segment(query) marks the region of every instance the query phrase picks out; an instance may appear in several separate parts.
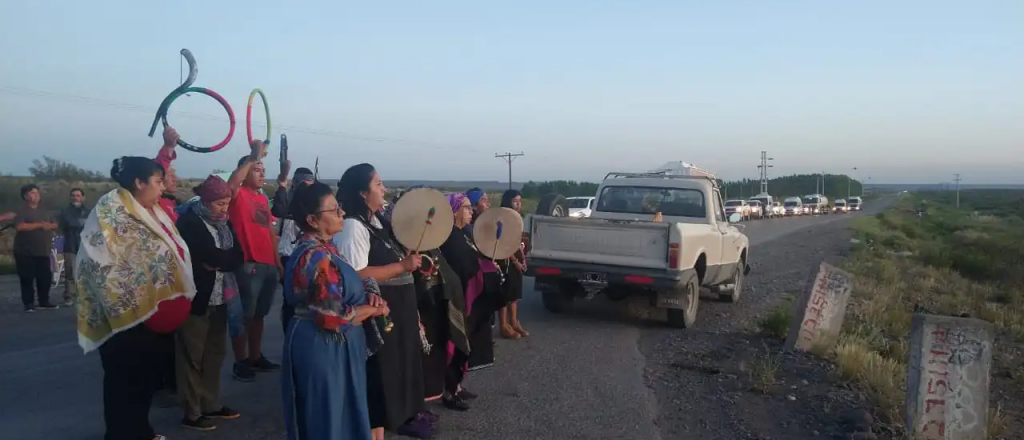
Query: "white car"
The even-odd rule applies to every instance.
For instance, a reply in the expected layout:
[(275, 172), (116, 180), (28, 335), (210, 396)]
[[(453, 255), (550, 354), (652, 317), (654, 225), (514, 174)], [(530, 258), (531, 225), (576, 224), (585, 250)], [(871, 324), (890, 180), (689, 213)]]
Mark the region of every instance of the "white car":
[(740, 214), (742, 220), (748, 220), (751, 215), (751, 208), (745, 200), (732, 199), (734, 200), (728, 200), (724, 202), (724, 207), (726, 215), (729, 216), (735, 213)]
[(851, 210), (847, 204), (846, 200), (842, 199), (838, 199), (834, 201), (833, 212), (838, 213), (847, 213)]
[(567, 203), (567, 207), (569, 211), (569, 217), (580, 218), (585, 218), (590, 217), (593, 209), (596, 197), (569, 197), (565, 199)]

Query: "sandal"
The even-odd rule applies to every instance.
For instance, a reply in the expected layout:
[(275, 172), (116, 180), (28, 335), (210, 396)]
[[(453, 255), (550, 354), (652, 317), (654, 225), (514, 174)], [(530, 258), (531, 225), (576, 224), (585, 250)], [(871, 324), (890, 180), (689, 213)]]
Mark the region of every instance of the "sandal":
[(513, 330), (521, 335), (521, 336), (526, 337), (530, 336), (530, 334), (522, 328), (520, 322), (516, 321), (511, 326)]
[(507, 339), (518, 339), (522, 336), (512, 328), (512, 326), (507, 325), (502, 327), (500, 333), (501, 337)]

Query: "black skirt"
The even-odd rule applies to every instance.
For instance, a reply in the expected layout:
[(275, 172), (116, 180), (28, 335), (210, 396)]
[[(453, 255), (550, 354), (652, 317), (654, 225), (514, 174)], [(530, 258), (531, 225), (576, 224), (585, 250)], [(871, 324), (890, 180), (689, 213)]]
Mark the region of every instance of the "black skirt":
[(491, 326), (491, 319), (496, 311), (503, 307), (501, 275), (496, 272), (484, 273), (484, 289), (481, 295), (474, 301), (472, 310), (469, 318), (470, 324), (467, 330), (471, 349), (468, 363), (469, 370), (476, 370), (493, 366), (494, 362), (494, 347), (493, 332)]
[(444, 389), (444, 377), (447, 360), (448, 324), (447, 311), (447, 302), (443, 297), (443, 286), (437, 285), (430, 288), (426, 295), (420, 295), (419, 304), (420, 319), (424, 327), (427, 340), (432, 346), (430, 352), (422, 355), (423, 369), (424, 399), (434, 399), (440, 397)]
[(383, 427), (391, 432), (425, 409), (424, 398), (423, 352), (419, 332), (415, 286), (411, 283), (403, 286), (380, 286), (381, 297), (387, 302), (394, 327), (391, 332), (382, 332), (383, 345), (367, 362), (367, 388), (371, 428)]
[(508, 270), (505, 276), (505, 282), (501, 285), (502, 295), (502, 307), (522, 299), (523, 281), (523, 274), (513, 265), (509, 265), (511, 266)]

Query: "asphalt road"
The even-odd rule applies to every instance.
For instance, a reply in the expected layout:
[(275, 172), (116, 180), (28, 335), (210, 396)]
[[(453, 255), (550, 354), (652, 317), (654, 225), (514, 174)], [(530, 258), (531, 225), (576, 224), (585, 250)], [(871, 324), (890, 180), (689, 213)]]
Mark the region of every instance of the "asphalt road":
[[(470, 374), (466, 387), (481, 395), (469, 412), (456, 413), (432, 406), (442, 417), (440, 439), (660, 439), (655, 422), (657, 402), (644, 383), (645, 360), (638, 348), (638, 338), (651, 324), (638, 323), (600, 299), (578, 305), (578, 313), (557, 317), (544, 310), (530, 278), (520, 308), (521, 321), (532, 336), (519, 341), (498, 340), (496, 367)], [(102, 438), (101, 368), (97, 354), (83, 355), (76, 342), (74, 316), (70, 309), (23, 314), (13, 278), (0, 279), (0, 315), (4, 324), (0, 335), (0, 440), (56, 439), (97, 440)], [(255, 383), (243, 384), (230, 379), (229, 362), (225, 362), (223, 400), (244, 415), (240, 419), (224, 423), (213, 433), (188, 432), (179, 427), (180, 411), (173, 408), (154, 408), (150, 416), (156, 430), (173, 440), (202, 439), (283, 439), (278, 374), (261, 374)], [(811, 225), (840, 220), (842, 215), (752, 221), (744, 224), (751, 241), (751, 259), (757, 259), (757, 248)], [(278, 319), (269, 319), (265, 340), (268, 358), (279, 359), (283, 337)]]

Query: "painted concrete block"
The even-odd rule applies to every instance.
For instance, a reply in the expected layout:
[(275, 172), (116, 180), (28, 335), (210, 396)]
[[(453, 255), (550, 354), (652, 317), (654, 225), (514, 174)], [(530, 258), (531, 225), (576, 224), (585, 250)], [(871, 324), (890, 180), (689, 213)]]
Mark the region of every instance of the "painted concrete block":
[(978, 319), (922, 314), (914, 314), (912, 321), (907, 377), (905, 423), (918, 440), (987, 440), (987, 426), (990, 374), (994, 336), (994, 330), (990, 323)]
[(846, 308), (853, 289), (853, 278), (851, 274), (821, 261), (816, 274), (795, 304), (795, 313), (786, 342), (787, 348), (810, 351), (815, 347), (832, 347), (838, 338), (845, 315)]

